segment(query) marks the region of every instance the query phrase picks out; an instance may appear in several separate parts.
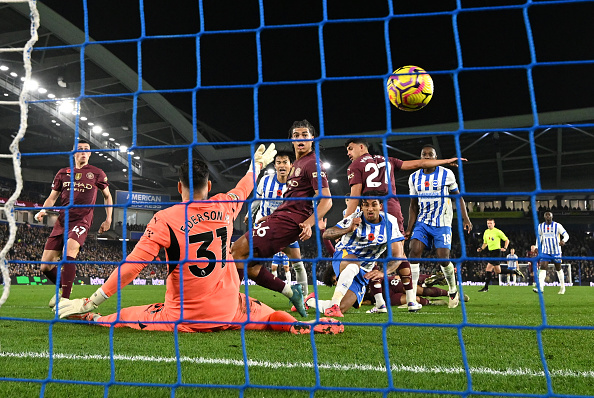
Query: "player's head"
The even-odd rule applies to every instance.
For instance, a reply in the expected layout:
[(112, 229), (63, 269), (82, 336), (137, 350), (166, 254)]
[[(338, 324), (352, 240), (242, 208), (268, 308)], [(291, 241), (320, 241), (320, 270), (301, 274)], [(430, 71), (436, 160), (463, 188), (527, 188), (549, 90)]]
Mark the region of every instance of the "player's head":
[(430, 144), (426, 144), (422, 147), (421, 152), (421, 159), (437, 159), (437, 152), (434, 146)]
[(551, 212), (545, 212), (544, 215), (545, 222), (548, 224), (551, 224), (553, 219), (553, 216)]
[(511, 248), (510, 250), (510, 254), (513, 254), (511, 255), (515, 254), (515, 248)]
[(383, 202), (382, 197), (385, 196), (385, 192), (371, 190), (373, 191), (368, 191), (363, 194), (363, 198), (361, 202), (361, 209), (363, 213), (364, 218), (368, 221), (372, 223), (377, 223), (379, 220), (379, 215), (383, 208)]
[(493, 229), (495, 226), (495, 220), (492, 218), (488, 218), (487, 221), (487, 225), (488, 229)]
[(77, 151), (74, 155), (74, 159), (77, 167), (81, 167), (88, 164), (91, 153), (90, 149), (91, 149), (89, 142), (82, 140), (78, 140), (73, 149)]
[[(192, 170), (192, 176), (194, 191), (193, 199), (204, 199), (210, 190), (211, 188), (211, 183), (209, 180), (209, 172), (207, 164), (203, 161), (198, 159), (193, 159)], [(190, 167), (187, 159), (179, 168), (179, 177), (178, 190), (182, 195), (182, 200), (189, 200), (192, 195), (190, 195)]]
[(345, 146), (347, 150), (347, 155), (351, 161), (353, 161), (364, 155), (368, 153), (369, 143), (363, 138), (351, 138), (346, 141)]
[[(296, 139), (301, 141), (297, 141), (293, 142), (293, 146), (295, 150), (296, 155), (298, 158), (312, 151), (313, 145), (313, 139), (316, 135), (314, 126), (305, 119), (301, 121), (295, 121), (291, 127), (289, 131), (289, 138)], [(304, 140), (311, 140), (309, 141), (303, 141)]]
[(530, 251), (531, 249), (532, 252), (536, 251), (537, 247), (536, 249), (536, 245), (531, 245)]
[(294, 154), (288, 151), (278, 151), (274, 159), (274, 168), (278, 177), (284, 178), (288, 177), (291, 167), (293, 162)]
[(322, 282), (327, 286), (335, 286), (337, 281), (336, 275), (333, 268), (332, 264), (328, 264), (325, 269), (322, 278)]

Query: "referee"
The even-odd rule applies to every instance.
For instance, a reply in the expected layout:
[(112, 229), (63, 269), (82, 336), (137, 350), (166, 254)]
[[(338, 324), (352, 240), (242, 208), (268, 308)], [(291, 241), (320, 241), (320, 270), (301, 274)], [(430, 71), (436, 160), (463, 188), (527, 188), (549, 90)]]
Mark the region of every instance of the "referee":
[[(481, 247), (477, 248), (477, 252), (481, 252), (488, 247), (487, 257), (492, 257), (499, 258), (503, 256), (507, 249), (510, 242), (506, 235), (500, 229), (496, 228), (494, 219), (490, 218), (486, 220), (488, 229), (483, 233), (483, 243)], [(491, 262), (493, 260), (489, 260), (486, 269), (485, 284), (483, 288), (478, 291), (481, 292), (488, 292), (488, 287), (493, 275), (493, 270), (494, 268), (497, 274), (501, 273), (501, 268), (499, 263), (495, 264)], [(502, 248), (501, 246), (501, 241), (505, 242)]]

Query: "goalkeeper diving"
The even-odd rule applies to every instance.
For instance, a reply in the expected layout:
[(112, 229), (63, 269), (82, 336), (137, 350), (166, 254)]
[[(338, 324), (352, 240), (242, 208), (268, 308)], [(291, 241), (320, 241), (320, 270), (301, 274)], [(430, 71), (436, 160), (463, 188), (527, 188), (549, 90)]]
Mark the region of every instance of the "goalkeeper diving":
[[(247, 321), (260, 323), (247, 323), (246, 330), (267, 329), (291, 332), (297, 334), (310, 333), (312, 329), (316, 332), (331, 334), (343, 332), (344, 326), (335, 320), (323, 318), (314, 323), (297, 322), (295, 318), (283, 311), (276, 311), (266, 305), (239, 292), (240, 282), (237, 270), (230, 254), (230, 243), (233, 230), (233, 222), (239, 214), (244, 200), (250, 195), (259, 172), (274, 159), (276, 152), (274, 143), (266, 148), (262, 144), (255, 152), (248, 171), (234, 189), (207, 199), (212, 186), (207, 165), (202, 160), (193, 160), (192, 169), (194, 195), (190, 190), (190, 166), (188, 161), (183, 163), (179, 171), (178, 190), (182, 197), (182, 202), (157, 213), (149, 223), (142, 237), (121, 267), (113, 271), (109, 278), (90, 298), (76, 299), (61, 299), (55, 308), (60, 318), (81, 319), (104, 326), (127, 327), (138, 329), (163, 331), (206, 332), (241, 328), (241, 323)], [(106, 300), (137, 277), (144, 267), (157, 256), (161, 248), (165, 249), (169, 270), (164, 303), (159, 303), (123, 308), (117, 313), (105, 316), (93, 312)], [(272, 325), (264, 322), (284, 322)], [(179, 321), (183, 308), (183, 320)], [(181, 299), (183, 285), (183, 303)]]

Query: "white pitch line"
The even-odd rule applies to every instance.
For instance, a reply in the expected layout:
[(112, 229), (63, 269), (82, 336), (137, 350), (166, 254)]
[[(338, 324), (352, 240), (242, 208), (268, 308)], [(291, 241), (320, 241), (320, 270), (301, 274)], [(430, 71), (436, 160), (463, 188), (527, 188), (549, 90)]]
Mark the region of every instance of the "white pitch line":
[[(484, 367), (470, 367), (470, 373), (474, 375), (517, 376), (544, 377), (544, 371), (525, 368), (500, 370)], [(465, 374), (465, 369), (460, 367), (421, 366), (399, 365), (393, 364), (391, 368), (393, 372), (401, 372), (441, 374)], [(317, 367), (321, 369), (347, 371), (370, 371), (385, 372), (386, 368), (382, 365), (362, 364), (342, 364), (338, 363), (328, 364), (321, 364)], [(180, 357), (180, 362), (198, 364), (244, 366), (244, 361), (223, 358), (185, 357)], [(248, 366), (270, 368), (313, 368), (314, 364), (310, 362), (301, 362), (289, 363), (248, 360)], [(176, 363), (176, 357), (135, 356), (118, 355), (113, 355), (114, 360), (119, 361), (164, 363)], [(0, 358), (22, 358), (49, 359), (49, 352), (0, 352)], [(565, 369), (566, 370), (552, 370), (549, 374), (553, 377), (565, 377), (594, 378), (594, 371), (581, 371)], [(53, 359), (80, 360), (109, 360), (110, 356), (98, 355), (84, 355), (53, 353)]]

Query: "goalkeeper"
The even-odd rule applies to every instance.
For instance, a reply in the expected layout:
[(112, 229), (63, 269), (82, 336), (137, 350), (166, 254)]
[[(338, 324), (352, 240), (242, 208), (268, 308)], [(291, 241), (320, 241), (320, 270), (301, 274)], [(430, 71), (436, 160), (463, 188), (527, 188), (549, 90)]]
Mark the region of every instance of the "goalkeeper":
[[(254, 178), (273, 159), (276, 152), (272, 143), (267, 150), (262, 144), (254, 155), (254, 161), (247, 173), (231, 191), (207, 199), (211, 186), (207, 165), (202, 161), (194, 159), (192, 169), (194, 196), (190, 194), (189, 165), (187, 161), (180, 167), (178, 188), (183, 202), (157, 213), (148, 224), (142, 237), (123, 265), (114, 271), (104, 285), (88, 299), (61, 299), (57, 310), (60, 318), (81, 319), (107, 326), (163, 331), (208, 332), (229, 329), (241, 329), (241, 323), (248, 321), (264, 323), (247, 323), (246, 329), (264, 329), (283, 330), (298, 334), (310, 332), (313, 325), (314, 331), (325, 333), (340, 333), (345, 328), (333, 319), (320, 324), (297, 323), (295, 318), (283, 311), (275, 311), (268, 306), (239, 292), (239, 279), (237, 269), (229, 255), (233, 224), (241, 209), (242, 203), (252, 191)], [(119, 313), (103, 316), (91, 312), (112, 295), (135, 279), (145, 266), (158, 255), (160, 248), (165, 248), (169, 270), (166, 287), (165, 302), (141, 306), (122, 308)], [(286, 325), (271, 325), (264, 322), (286, 322)]]

